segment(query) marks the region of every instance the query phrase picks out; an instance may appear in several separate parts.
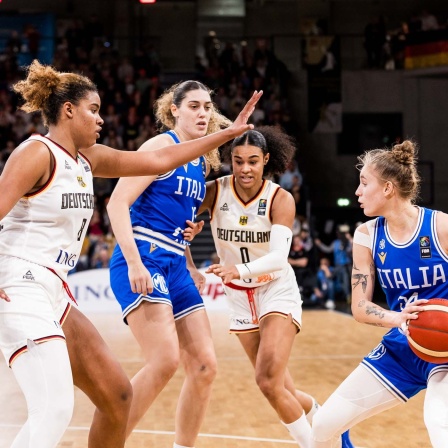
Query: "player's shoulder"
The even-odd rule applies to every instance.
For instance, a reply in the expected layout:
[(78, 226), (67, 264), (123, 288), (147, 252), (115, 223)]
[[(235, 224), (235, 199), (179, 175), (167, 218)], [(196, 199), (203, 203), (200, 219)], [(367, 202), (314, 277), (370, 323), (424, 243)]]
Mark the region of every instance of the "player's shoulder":
[(167, 146), (175, 144), (173, 138), (169, 134), (165, 133), (161, 133), (147, 140), (142, 144), (138, 150), (150, 151), (160, 149)]
[(280, 188), (276, 188), (273, 192), (275, 193), (275, 197), (274, 200), (279, 202), (280, 203), (285, 204), (285, 202), (291, 202), (295, 203), (294, 197), (293, 196), (290, 192), (279, 186), (278, 187)]
[(24, 158), (33, 160), (37, 163), (42, 160), (43, 161), (48, 161), (50, 157), (49, 145), (42, 141), (37, 139), (28, 139), (23, 142), (12, 152), (11, 156), (14, 158)]

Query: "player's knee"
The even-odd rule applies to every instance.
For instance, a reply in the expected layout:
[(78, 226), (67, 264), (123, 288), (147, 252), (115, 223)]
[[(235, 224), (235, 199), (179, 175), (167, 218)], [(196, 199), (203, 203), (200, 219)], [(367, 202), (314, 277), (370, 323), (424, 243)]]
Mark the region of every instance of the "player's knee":
[(73, 414), (74, 402), (69, 402), (64, 404), (61, 404), (53, 409), (53, 412), (51, 418), (59, 427), (65, 428), (69, 425)]
[(74, 404), (74, 399), (73, 394), (66, 394), (63, 396), (51, 397), (46, 401), (42, 401), (41, 405), (42, 405), (41, 409), (30, 410), (30, 415), (31, 433), (38, 434), (48, 432), (49, 437), (53, 434), (63, 434), (70, 423), (73, 414)]
[(208, 383), (212, 383), (216, 377), (217, 373), (217, 362), (216, 357), (214, 353), (211, 353), (206, 356), (200, 368), (201, 374)]
[(312, 429), (312, 440), (319, 442), (324, 442), (329, 440), (335, 436), (335, 430), (331, 424), (325, 416), (325, 414), (320, 410), (313, 416)]
[(98, 410), (100, 411), (110, 419), (116, 421), (127, 420), (132, 401), (133, 393), (132, 385), (127, 377), (124, 373), (108, 379), (108, 385), (106, 392), (100, 400), (99, 399)]
[(174, 352), (164, 355), (163, 359), (157, 362), (160, 362), (159, 367), (159, 371), (161, 376), (167, 381), (172, 378), (175, 373), (180, 365), (180, 361), (179, 354)]
[(211, 352), (202, 355), (194, 364), (194, 374), (196, 378), (205, 384), (211, 384), (214, 380), (217, 374), (217, 362), (215, 354)]
[(424, 415), (424, 421), (430, 435), (444, 433), (446, 438), (448, 432), (448, 412), (442, 407), (434, 406), (436, 407), (425, 406)]
[(121, 379), (119, 383), (116, 385), (115, 394), (115, 400), (120, 408), (130, 408), (132, 400), (133, 394), (133, 389), (129, 379), (126, 377)]
[(258, 386), (263, 395), (269, 399), (277, 397), (279, 387), (282, 387), (279, 382), (277, 378), (269, 374), (267, 371), (262, 370), (260, 371), (256, 371), (255, 379)]

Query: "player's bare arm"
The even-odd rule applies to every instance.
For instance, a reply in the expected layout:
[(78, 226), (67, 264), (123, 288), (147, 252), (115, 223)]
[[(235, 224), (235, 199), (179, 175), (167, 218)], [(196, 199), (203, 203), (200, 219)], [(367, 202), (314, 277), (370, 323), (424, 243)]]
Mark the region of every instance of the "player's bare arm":
[(352, 311), (354, 318), (358, 321), (369, 325), (390, 328), (398, 327), (403, 328), (408, 320), (418, 318), (416, 312), (421, 310), (421, 306), (427, 302), (424, 298), (412, 302), (408, 302), (401, 312), (392, 311), (384, 308), (377, 304), (373, 303), (373, 294), (375, 283), (375, 267), (370, 248), (355, 243), (353, 249), (352, 291)]
[(46, 146), (40, 142), (34, 141), (30, 141), (20, 146), (14, 150), (8, 160), (0, 177), (0, 190), (2, 193), (0, 196), (0, 219), (3, 219), (20, 199), (26, 194), (34, 191), (43, 186), (50, 176), (51, 168), (51, 159), (50, 152)]

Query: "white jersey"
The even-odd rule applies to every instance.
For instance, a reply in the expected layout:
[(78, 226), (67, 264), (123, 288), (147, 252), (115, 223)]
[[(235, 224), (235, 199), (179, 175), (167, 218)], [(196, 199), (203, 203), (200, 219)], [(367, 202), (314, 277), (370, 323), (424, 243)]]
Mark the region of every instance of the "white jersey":
[[(253, 261), (267, 254), (270, 247), (270, 236), (272, 224), (270, 215), (272, 203), (281, 186), (268, 180), (264, 180), (259, 192), (248, 202), (244, 202), (236, 192), (234, 175), (230, 175), (215, 179), (216, 191), (211, 214), (211, 227), (217, 252), (222, 265), (234, 265)], [(281, 276), (286, 270), (282, 270), (255, 278), (242, 280), (232, 280), (233, 284), (245, 287), (257, 287), (267, 283)]]
[(37, 140), (42, 142), (49, 148), (54, 158), (54, 167), (50, 177), (46, 184), (37, 191), (22, 197), (4, 219), (0, 223), (0, 254), (12, 256), (24, 259), (54, 270), (65, 281), (67, 274), (77, 263), (86, 231), (93, 212), (94, 205), (93, 180), (90, 164), (80, 153), (75, 159), (63, 148), (44, 136), (38, 135), (32, 135), (29, 140)]

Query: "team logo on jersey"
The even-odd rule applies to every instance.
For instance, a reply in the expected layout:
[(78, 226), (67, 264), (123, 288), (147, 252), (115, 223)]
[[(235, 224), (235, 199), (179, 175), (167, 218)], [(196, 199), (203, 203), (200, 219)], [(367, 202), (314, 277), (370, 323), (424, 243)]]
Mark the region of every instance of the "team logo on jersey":
[(239, 223), (241, 225), (247, 225), (248, 221), (248, 216), (240, 216)]
[(165, 279), (160, 273), (156, 273), (152, 278), (152, 280), (154, 288), (163, 294), (168, 294), (169, 292)]
[(375, 360), (376, 360), (382, 357), (386, 353), (386, 349), (384, 345), (381, 343), (380, 343), (371, 351), (367, 357), (370, 359)]
[(258, 208), (258, 212), (257, 214), (261, 216), (265, 216), (266, 215), (267, 203), (267, 199), (260, 199), (259, 202)]
[(229, 211), (229, 207), (228, 207), (227, 203), (224, 203), (222, 207), (220, 207), (220, 210), (223, 211)]
[(432, 256), (430, 244), (430, 240), (429, 236), (421, 236), (419, 237), (420, 257), (423, 258), (431, 258)]
[(24, 276), (23, 274), (23, 279), (31, 280), (34, 281), (35, 279), (33, 275), (29, 269)]
[(378, 258), (379, 257), (382, 264), (384, 264), (387, 254), (387, 252), (379, 252), (378, 254)]
[(155, 243), (151, 243), (150, 247), (150, 251), (149, 252), (151, 253), (155, 251), (158, 247)]
[(385, 247), (385, 241), (386, 240), (382, 239), (379, 244), (379, 249), (383, 250)]
[(77, 176), (77, 178), (78, 182), (81, 187), (85, 187), (87, 186), (83, 180), (82, 176)]
[(70, 165), (66, 159), (65, 164), (65, 169), (68, 170), (72, 170), (71, 166)]

